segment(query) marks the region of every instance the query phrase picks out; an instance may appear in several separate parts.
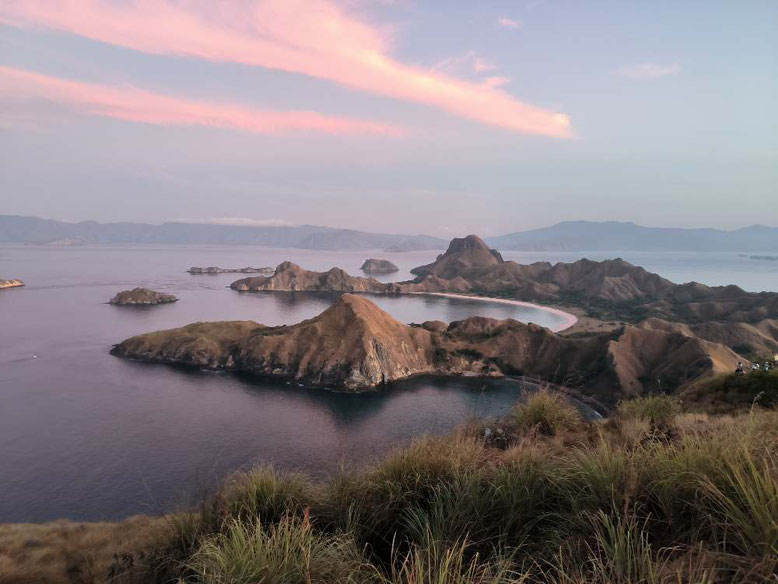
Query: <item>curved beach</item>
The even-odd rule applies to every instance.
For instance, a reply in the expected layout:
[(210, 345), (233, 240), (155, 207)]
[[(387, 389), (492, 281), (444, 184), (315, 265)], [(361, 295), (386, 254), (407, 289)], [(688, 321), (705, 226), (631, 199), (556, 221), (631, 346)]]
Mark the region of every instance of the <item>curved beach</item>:
[(555, 327), (548, 327), (553, 332), (558, 333), (571, 327), (578, 321), (578, 317), (572, 314), (556, 308), (541, 305), (518, 300), (478, 296), (474, 296), (462, 294), (438, 292), (429, 292), (424, 294), (453, 298), (458, 299), (474, 300), (487, 302), (507, 304), (532, 308), (548, 312), (562, 317), (566, 320), (560, 325)]

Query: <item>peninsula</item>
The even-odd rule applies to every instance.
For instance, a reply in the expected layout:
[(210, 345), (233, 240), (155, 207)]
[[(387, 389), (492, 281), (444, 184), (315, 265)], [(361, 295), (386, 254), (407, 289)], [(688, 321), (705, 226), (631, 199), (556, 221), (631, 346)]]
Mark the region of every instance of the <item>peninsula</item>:
[(474, 317), (448, 324), (433, 320), (417, 326), (400, 323), (363, 296), (344, 294), (335, 304), (316, 317), (291, 326), (270, 327), (251, 321), (196, 323), (181, 328), (139, 335), (121, 342), (111, 350), (115, 356), (140, 360), (243, 372), (309, 386), (339, 388), (353, 391), (374, 387), (419, 374), (496, 376), (525, 375), (580, 389), (607, 401), (648, 390), (658, 374), (671, 386), (680, 387), (701, 378), (734, 369), (739, 357), (726, 347), (674, 332), (626, 326), (618, 331), (579, 338), (559, 336), (540, 326), (516, 321)]
[(122, 291), (116, 294), (109, 302), (109, 304), (120, 305), (153, 305), (176, 302), (178, 298), (171, 294), (162, 293), (144, 288), (137, 287), (131, 290)]
[[(345, 293), (337, 303), (315, 318), (290, 326), (270, 327), (251, 321), (204, 323), (130, 338), (113, 347), (113, 355), (141, 360), (244, 372), (310, 386), (360, 390), (421, 374), (495, 376), (524, 375), (580, 390), (607, 403), (656, 389), (660, 379), (664, 391), (675, 391), (720, 373), (735, 371), (737, 363), (778, 352), (778, 293), (748, 293), (735, 286), (711, 287), (696, 283), (676, 284), (620, 259), (597, 262), (585, 259), (570, 263), (538, 262), (527, 266), (508, 261), (474, 235), (455, 239), (434, 262), (414, 269), (415, 280), (388, 284), (369, 278), (352, 276), (337, 267), (325, 272), (308, 271), (290, 262), (282, 262), (271, 275), (245, 278), (230, 285), (235, 290), (247, 292), (276, 291), (320, 291)], [(408, 294), (423, 293), (458, 295), (508, 302), (535, 302), (557, 311), (573, 310), (590, 321), (604, 325), (603, 317), (612, 319), (607, 326), (584, 328), (558, 333), (533, 324), (476, 317), (448, 324), (437, 321), (411, 326), (396, 321), (369, 300), (354, 293)], [(567, 326), (576, 321), (570, 314)]]

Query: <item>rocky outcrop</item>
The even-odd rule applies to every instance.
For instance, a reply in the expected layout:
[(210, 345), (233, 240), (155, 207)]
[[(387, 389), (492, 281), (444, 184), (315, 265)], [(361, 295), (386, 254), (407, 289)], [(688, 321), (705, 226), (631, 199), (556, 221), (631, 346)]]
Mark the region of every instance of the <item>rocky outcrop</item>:
[(167, 294), (143, 288), (138, 287), (131, 290), (122, 291), (116, 294), (109, 302), (110, 304), (121, 305), (153, 305), (176, 302), (178, 298), (171, 294)]
[(194, 275), (230, 273), (251, 273), (272, 274), (275, 270), (271, 267), (263, 267), (257, 268), (253, 267), (235, 268), (223, 268), (211, 266), (212, 267), (191, 267), (187, 272)]
[(392, 273), (400, 271), (396, 265), (389, 261), (384, 259), (377, 259), (372, 258), (365, 260), (360, 269), (368, 273)]
[(652, 317), (688, 323), (716, 321), (757, 323), (767, 319), (778, 319), (778, 292), (749, 293), (734, 285), (713, 287), (698, 283), (676, 284), (642, 268), (620, 259), (597, 261), (585, 259), (570, 263), (539, 262), (527, 265), (502, 260), (500, 255), (474, 235), (463, 239), (453, 239), (447, 251), (431, 264), (410, 270), (419, 276), (412, 282), (402, 283), (396, 287), (398, 292), (468, 292), (486, 295), (509, 296), (520, 300), (580, 306), (593, 316), (637, 322)]
[(340, 268), (333, 268), (326, 272), (318, 272), (305, 270), (296, 264), (287, 261), (280, 264), (271, 276), (264, 277), (260, 276), (242, 279), (231, 284), (232, 290), (253, 292), (264, 291), (307, 291), (352, 292), (370, 292), (381, 293), (390, 291), (389, 286), (374, 279), (351, 276)]
[(12, 279), (6, 280), (0, 279), (0, 289), (4, 289), (24, 286), (24, 282), (18, 279)]
[(447, 324), (435, 320), (416, 327), (398, 322), (366, 298), (346, 293), (338, 302), (316, 317), (291, 326), (269, 327), (251, 321), (196, 323), (182, 328), (146, 334), (127, 339), (113, 348), (113, 355), (143, 360), (246, 372), (312, 386), (359, 390), (424, 373), (486, 376), (525, 375), (576, 388), (612, 402), (627, 394), (656, 388), (657, 379), (667, 391), (737, 364), (737, 356), (724, 346), (674, 332), (627, 327), (614, 332), (577, 338), (559, 336), (540, 326), (516, 321), (474, 317)]
[(450, 243), (446, 252), (438, 256), (434, 263), (414, 268), (411, 272), (416, 275), (421, 276), (433, 275), (440, 278), (449, 279), (460, 275), (462, 271), (471, 268), (481, 268), (499, 265), (503, 263), (502, 257), (496, 250), (490, 249), (482, 239), (475, 235), (469, 235), (464, 238), (454, 238)]

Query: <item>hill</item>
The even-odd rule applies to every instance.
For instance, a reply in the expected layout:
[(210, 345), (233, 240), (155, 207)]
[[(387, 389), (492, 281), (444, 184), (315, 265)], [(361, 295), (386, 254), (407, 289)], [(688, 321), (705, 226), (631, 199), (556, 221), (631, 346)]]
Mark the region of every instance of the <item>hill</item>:
[(307, 249), (342, 250), (360, 250), (393, 248), (407, 251), (445, 248), (445, 240), (423, 235), (376, 234), (352, 230), (309, 225), (295, 226), (252, 226), (182, 223), (165, 223), (158, 225), (138, 223), (101, 223), (90, 221), (72, 223), (22, 216), (0, 215), (0, 242), (8, 242), (42, 244), (89, 244), (201, 244), (224, 245), (238, 244)]
[(709, 286), (695, 282), (677, 284), (619, 258), (601, 261), (584, 259), (569, 263), (538, 262), (526, 265), (504, 260), (481, 239), (475, 236), (469, 236), (463, 240), (453, 240), (446, 253), (440, 255), (435, 262), (411, 270), (420, 275), (414, 282), (395, 285), (401, 292), (468, 292), (493, 296), (507, 296), (521, 300), (582, 307), (589, 315), (635, 322), (652, 317), (687, 323), (699, 323), (715, 321), (758, 323), (766, 319), (778, 319), (778, 292), (749, 293), (736, 286)]
[(505, 250), (536, 251), (590, 251), (603, 250), (650, 251), (778, 251), (778, 228), (759, 225), (750, 226), (730, 231), (708, 228), (693, 229), (644, 227), (631, 222), (620, 222), (566, 221), (550, 227), (508, 234), (487, 239), (489, 245)]
[(291, 326), (268, 327), (251, 321), (196, 323), (181, 328), (136, 336), (117, 344), (111, 352), (117, 356), (141, 360), (237, 371), (314, 386), (359, 390), (420, 374), (497, 376), (526, 375), (581, 390), (612, 404), (624, 395), (635, 395), (654, 388), (658, 379), (670, 391), (698, 379), (734, 369), (739, 357), (725, 346), (674, 331), (628, 327), (612, 332), (576, 338), (557, 335), (538, 325), (479, 317), (473, 317), (447, 325), (436, 321), (417, 326), (401, 324), (362, 295), (344, 294), (335, 304), (316, 317)]

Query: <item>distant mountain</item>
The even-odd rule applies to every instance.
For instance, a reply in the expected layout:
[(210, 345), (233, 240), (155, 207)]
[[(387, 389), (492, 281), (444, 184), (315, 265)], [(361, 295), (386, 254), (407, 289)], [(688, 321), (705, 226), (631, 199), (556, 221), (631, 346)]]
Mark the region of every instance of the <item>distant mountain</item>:
[(648, 251), (778, 251), (778, 228), (756, 225), (729, 231), (707, 228), (693, 229), (644, 227), (631, 222), (615, 222), (567, 221), (550, 227), (499, 236), (485, 239), (488, 244), (500, 250), (541, 251), (592, 251), (601, 250)]
[(394, 249), (405, 251), (445, 249), (447, 242), (443, 239), (422, 235), (375, 234), (353, 230), (310, 225), (294, 226), (271, 226), (267, 227), (207, 224), (165, 223), (159, 225), (136, 223), (99, 223), (92, 221), (70, 223), (33, 217), (0, 215), (0, 242), (66, 245), (89, 244), (212, 244), (216, 245), (243, 244), (306, 249), (341, 250)]

